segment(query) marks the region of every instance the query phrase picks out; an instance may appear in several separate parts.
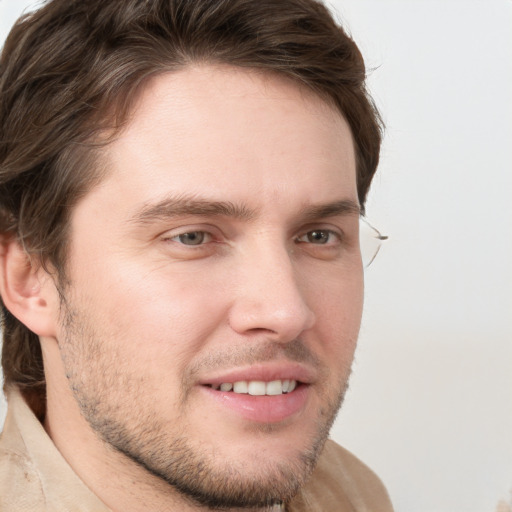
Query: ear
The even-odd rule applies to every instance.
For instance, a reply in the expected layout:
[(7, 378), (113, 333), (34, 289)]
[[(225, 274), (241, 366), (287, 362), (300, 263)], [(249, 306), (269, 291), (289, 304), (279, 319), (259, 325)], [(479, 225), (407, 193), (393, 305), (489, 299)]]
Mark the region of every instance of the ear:
[(58, 316), (58, 292), (52, 277), (48, 274), (38, 262), (33, 262), (17, 240), (11, 237), (0, 236), (0, 292), (4, 305), (10, 312), (14, 316), (30, 330), (40, 336), (55, 337), (56, 331), (56, 320)]

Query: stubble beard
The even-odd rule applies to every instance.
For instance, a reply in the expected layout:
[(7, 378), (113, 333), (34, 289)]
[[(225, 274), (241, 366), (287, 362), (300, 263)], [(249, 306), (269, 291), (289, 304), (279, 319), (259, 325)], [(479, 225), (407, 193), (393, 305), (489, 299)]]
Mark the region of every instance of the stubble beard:
[[(237, 508), (256, 509), (289, 502), (307, 480), (315, 466), (343, 400), (348, 384), (349, 368), (346, 377), (335, 392), (331, 392), (319, 412), (314, 431), (303, 449), (292, 458), (267, 464), (256, 471), (248, 471), (244, 463), (238, 465), (232, 461), (219, 461), (214, 452), (208, 453), (200, 443), (196, 443), (188, 437), (185, 428), (179, 429), (158, 419), (158, 413), (147, 409), (147, 398), (139, 394), (144, 377), (124, 373), (117, 363), (122, 355), (106, 351), (106, 346), (95, 334), (87, 317), (65, 304), (63, 308), (65, 321), (66, 339), (60, 348), (68, 382), (82, 414), (96, 435), (110, 449), (122, 454), (154, 476), (171, 487), (170, 492), (178, 491), (182, 498), (213, 510)], [(271, 436), (275, 426), (262, 424), (259, 428), (261, 433)], [(181, 415), (176, 418), (176, 425), (180, 425)]]

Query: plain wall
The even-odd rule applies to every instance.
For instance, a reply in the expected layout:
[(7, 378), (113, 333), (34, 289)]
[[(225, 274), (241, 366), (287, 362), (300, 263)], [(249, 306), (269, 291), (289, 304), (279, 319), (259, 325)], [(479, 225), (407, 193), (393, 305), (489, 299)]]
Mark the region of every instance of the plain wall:
[[(367, 209), (371, 221), (391, 238), (367, 272), (365, 313), (351, 385), (346, 402), (332, 432), (334, 438), (368, 463), (386, 483), (397, 512), (494, 512), (500, 499), (508, 501), (512, 483), (512, 196), (512, 2), (508, 0), (340, 0), (331, 3), (360, 46), (370, 69), (370, 85), (387, 126), (379, 174), (374, 183)], [(17, 0), (0, 0), (0, 41), (20, 11), (30, 3)]]

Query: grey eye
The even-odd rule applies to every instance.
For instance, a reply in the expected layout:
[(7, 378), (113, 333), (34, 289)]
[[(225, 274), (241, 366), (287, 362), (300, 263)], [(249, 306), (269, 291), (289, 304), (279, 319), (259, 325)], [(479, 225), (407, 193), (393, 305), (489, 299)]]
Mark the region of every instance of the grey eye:
[(202, 231), (195, 231), (181, 234), (173, 238), (185, 245), (199, 245), (205, 242), (206, 237), (206, 233)]

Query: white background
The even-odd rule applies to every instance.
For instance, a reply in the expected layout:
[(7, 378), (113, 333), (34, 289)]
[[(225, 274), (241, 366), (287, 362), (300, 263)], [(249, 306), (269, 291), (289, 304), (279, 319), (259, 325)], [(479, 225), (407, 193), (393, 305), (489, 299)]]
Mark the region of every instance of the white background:
[[(387, 125), (381, 165), (370, 196), (367, 216), (391, 238), (367, 273), (365, 314), (350, 392), (332, 435), (368, 463), (385, 481), (397, 512), (496, 512), (499, 499), (509, 502), (512, 476), (512, 0), (338, 0), (331, 3), (360, 46), (371, 69), (370, 85)], [(29, 1), (0, 0), (0, 40), (4, 39), (9, 27)]]

